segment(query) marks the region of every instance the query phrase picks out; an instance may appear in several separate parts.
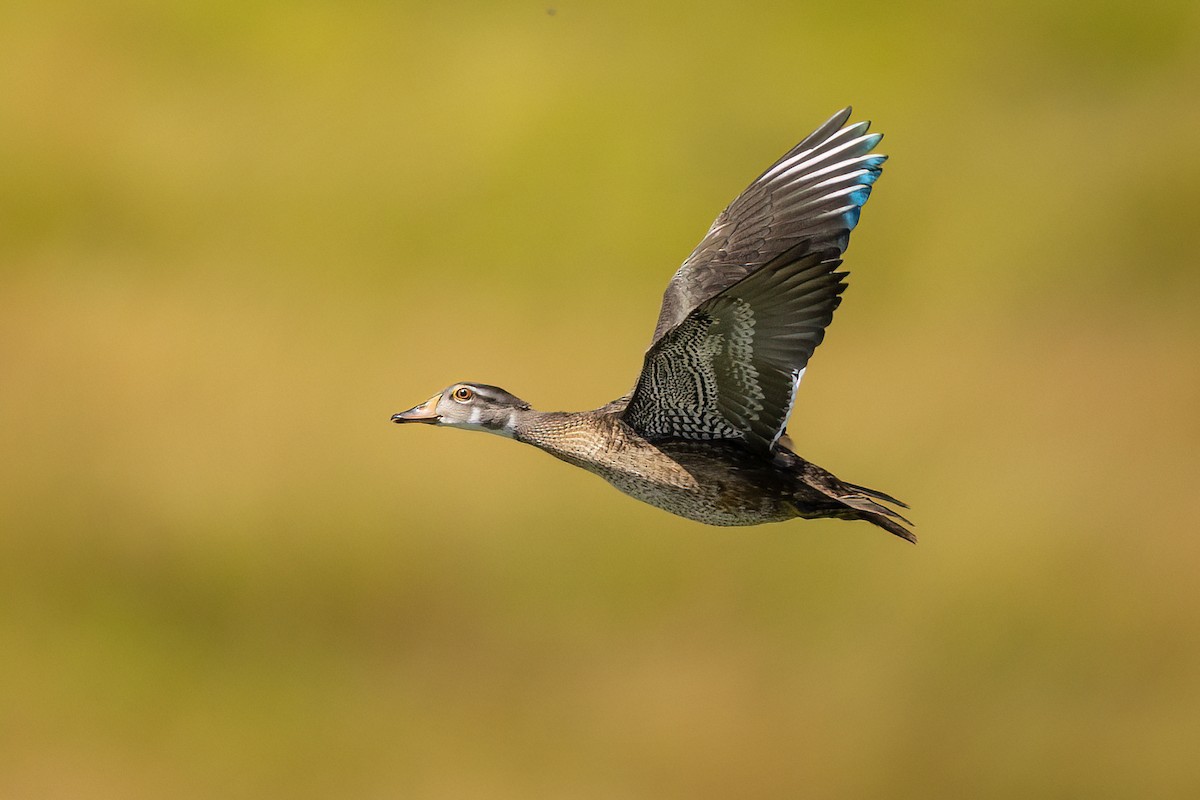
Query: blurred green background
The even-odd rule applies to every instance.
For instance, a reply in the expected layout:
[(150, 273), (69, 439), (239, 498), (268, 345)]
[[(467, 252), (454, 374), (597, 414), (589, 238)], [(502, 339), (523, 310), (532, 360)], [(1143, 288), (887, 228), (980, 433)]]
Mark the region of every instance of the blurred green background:
[[(1200, 524), (1200, 269), (1200, 9), (1195, 2), (811, 4), (364, 2), (12, 2), (0, 8), (0, 706), (0, 798), (385, 798), (1200, 797)], [(667, 279), (725, 204), (778, 155), (847, 102), (884, 133), (889, 162), (848, 254), (852, 287), (809, 371), (791, 428), (801, 453), (838, 474), (908, 499), (923, 542), (915, 549), (865, 524), (823, 521), (741, 529), (709, 529), (631, 501), (592, 476), (495, 437), (391, 426), (387, 418), (458, 379), (500, 384), (544, 409), (594, 408), (633, 385)]]

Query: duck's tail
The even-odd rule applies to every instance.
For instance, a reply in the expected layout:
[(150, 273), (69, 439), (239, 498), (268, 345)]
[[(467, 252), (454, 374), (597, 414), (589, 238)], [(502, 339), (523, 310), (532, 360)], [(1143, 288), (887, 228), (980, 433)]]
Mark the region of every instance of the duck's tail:
[(915, 527), (913, 523), (898, 512), (876, 501), (881, 501), (907, 509), (908, 505), (882, 492), (853, 484), (841, 482), (841, 488), (851, 490), (840, 494), (834, 498), (852, 510), (844, 518), (865, 520), (881, 528), (914, 544), (918, 541), (916, 536), (908, 527)]
[(907, 504), (885, 493), (862, 486), (842, 481), (822, 468), (789, 453), (797, 462), (793, 468), (803, 485), (795, 498), (795, 505), (799, 516), (808, 518), (829, 517), (867, 521), (911, 543), (917, 543), (917, 537), (909, 528), (915, 525), (888, 505), (908, 508)]

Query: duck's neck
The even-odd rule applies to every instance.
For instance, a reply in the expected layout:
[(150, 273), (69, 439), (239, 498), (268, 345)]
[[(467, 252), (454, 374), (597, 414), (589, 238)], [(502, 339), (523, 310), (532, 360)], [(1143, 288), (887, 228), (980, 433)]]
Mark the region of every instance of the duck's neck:
[(528, 408), (513, 410), (510, 416), (511, 439), (540, 446), (558, 436), (569, 424), (569, 418), (574, 415), (567, 412), (548, 412)]
[(530, 444), (560, 458), (572, 461), (587, 460), (595, 457), (597, 451), (604, 448), (604, 438), (594, 412), (543, 412), (529, 409), (513, 412), (513, 439)]

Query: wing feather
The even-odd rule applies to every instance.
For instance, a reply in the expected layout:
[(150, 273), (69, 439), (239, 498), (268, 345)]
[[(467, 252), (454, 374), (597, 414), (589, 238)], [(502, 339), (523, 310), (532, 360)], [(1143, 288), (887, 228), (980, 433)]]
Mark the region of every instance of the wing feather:
[(657, 340), (647, 353), (642, 371), (622, 418), (646, 438), (721, 439), (742, 440), (753, 450), (771, 452), (783, 434), (806, 363), (820, 342), (844, 291), (846, 273), (835, 271), (841, 262), (834, 247), (814, 252), (806, 240), (695, 308), (685, 319)]
[(851, 109), (841, 110), (767, 169), (719, 215), (705, 236), (668, 283), (652, 343), (657, 343), (669, 330), (682, 323), (694, 309), (801, 242), (807, 242), (812, 253), (832, 249), (843, 253), (886, 156), (872, 153), (882, 136), (868, 133), (868, 121), (847, 125)]

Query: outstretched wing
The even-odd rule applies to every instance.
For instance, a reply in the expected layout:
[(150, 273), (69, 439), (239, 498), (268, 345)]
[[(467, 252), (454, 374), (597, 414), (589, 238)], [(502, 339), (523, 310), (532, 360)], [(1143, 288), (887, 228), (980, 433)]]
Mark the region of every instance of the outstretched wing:
[(667, 285), (652, 344), (657, 342), (700, 305), (802, 241), (808, 241), (811, 252), (832, 250), (842, 253), (887, 156), (871, 153), (882, 136), (868, 133), (869, 121), (845, 126), (852, 110), (848, 107), (832, 117), (770, 167), (725, 209)]
[(647, 352), (640, 376), (622, 418), (645, 438), (741, 439), (752, 449), (769, 454), (783, 434), (804, 369), (840, 301), (846, 273), (834, 271), (841, 264), (836, 247), (813, 252), (811, 243), (805, 240), (699, 306), (657, 340)]

